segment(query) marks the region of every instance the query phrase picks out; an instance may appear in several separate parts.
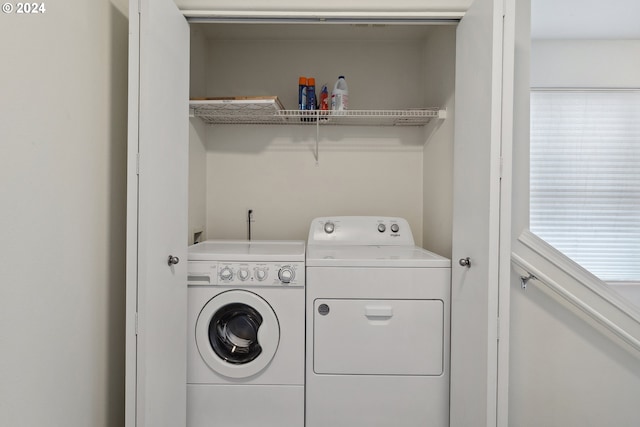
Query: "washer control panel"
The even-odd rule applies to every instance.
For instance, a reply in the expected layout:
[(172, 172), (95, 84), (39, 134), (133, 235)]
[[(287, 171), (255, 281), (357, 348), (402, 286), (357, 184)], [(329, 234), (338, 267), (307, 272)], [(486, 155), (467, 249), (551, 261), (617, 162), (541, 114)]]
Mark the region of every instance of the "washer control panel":
[(187, 285), (192, 286), (205, 286), (209, 285), (251, 287), (249, 286), (271, 287), (275, 286), (292, 287), (303, 287), (305, 282), (305, 268), (303, 262), (235, 262), (213, 261), (188, 261), (188, 276)]

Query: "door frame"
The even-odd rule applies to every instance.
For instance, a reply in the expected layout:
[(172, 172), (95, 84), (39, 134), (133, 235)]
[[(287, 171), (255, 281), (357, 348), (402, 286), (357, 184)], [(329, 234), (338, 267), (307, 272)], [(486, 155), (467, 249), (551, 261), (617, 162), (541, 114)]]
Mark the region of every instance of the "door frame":
[[(496, 427), (508, 427), (509, 395), (509, 363), (510, 341), (510, 302), (511, 278), (512, 274), (511, 261), (512, 228), (513, 154), (516, 82), (515, 74), (516, 58), (516, 22), (518, 16), (524, 16), (517, 8), (516, 0), (505, 0), (503, 14), (503, 25), (502, 112), (502, 131), (500, 173), (501, 177), (500, 220), (498, 298), (498, 331), (496, 414)], [(527, 11), (526, 16), (531, 15)]]
[(125, 426), (133, 427), (137, 425), (136, 413), (137, 401), (137, 360), (138, 356), (137, 341), (137, 308), (138, 254), (138, 180), (139, 124), (138, 109), (130, 107), (134, 105), (139, 106), (139, 87), (131, 82), (138, 82), (140, 74), (140, 19), (138, 1), (130, 1), (129, 6), (128, 79), (128, 134), (127, 157), (127, 174), (126, 265), (126, 305), (125, 358)]

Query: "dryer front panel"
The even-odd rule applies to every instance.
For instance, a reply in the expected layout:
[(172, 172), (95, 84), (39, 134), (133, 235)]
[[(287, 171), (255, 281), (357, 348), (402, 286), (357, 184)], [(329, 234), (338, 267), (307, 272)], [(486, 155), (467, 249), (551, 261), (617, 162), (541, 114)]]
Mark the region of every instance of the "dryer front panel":
[(411, 375), (438, 376), (444, 373), (444, 305), (442, 300), (373, 299), (316, 299), (314, 303), (313, 326), (313, 370), (316, 374), (353, 375)]
[(243, 290), (232, 290), (218, 294), (209, 300), (200, 313), (196, 323), (196, 344), (201, 357), (210, 368), (221, 375), (232, 378), (247, 378), (263, 370), (271, 362), (277, 351), (280, 339), (280, 329), (277, 317), (271, 306), (259, 296), (251, 292)]

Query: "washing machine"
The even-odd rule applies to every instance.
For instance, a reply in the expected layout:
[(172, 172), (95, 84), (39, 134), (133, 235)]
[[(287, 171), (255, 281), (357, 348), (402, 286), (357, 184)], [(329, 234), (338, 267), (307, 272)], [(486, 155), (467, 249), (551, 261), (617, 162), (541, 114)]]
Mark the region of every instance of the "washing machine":
[(346, 426), (353, 427), (413, 427), (418, 426), (445, 427), (449, 424), (450, 260), (416, 246), (407, 220), (394, 217), (323, 217), (312, 220), (307, 243), (306, 270), (307, 337), (306, 346), (306, 427)]
[(300, 427), (304, 425), (305, 259), (305, 241), (232, 241), (210, 240), (189, 247), (188, 259), (187, 427), (219, 426), (232, 427), (262, 426), (267, 427)]

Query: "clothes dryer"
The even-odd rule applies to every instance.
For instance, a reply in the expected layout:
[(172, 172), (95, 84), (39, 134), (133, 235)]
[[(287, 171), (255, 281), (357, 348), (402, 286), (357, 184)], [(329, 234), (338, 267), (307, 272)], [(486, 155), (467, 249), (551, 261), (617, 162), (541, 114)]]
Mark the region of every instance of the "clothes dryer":
[(416, 246), (408, 222), (402, 218), (388, 217), (325, 217), (315, 219), (311, 224), (307, 245), (306, 268), (307, 339), (306, 346), (306, 427), (344, 426), (357, 427), (382, 427), (449, 426), (450, 260)]
[(230, 426), (301, 427), (304, 422), (304, 375), (305, 241), (232, 241), (210, 240), (189, 247), (188, 257), (187, 427)]

